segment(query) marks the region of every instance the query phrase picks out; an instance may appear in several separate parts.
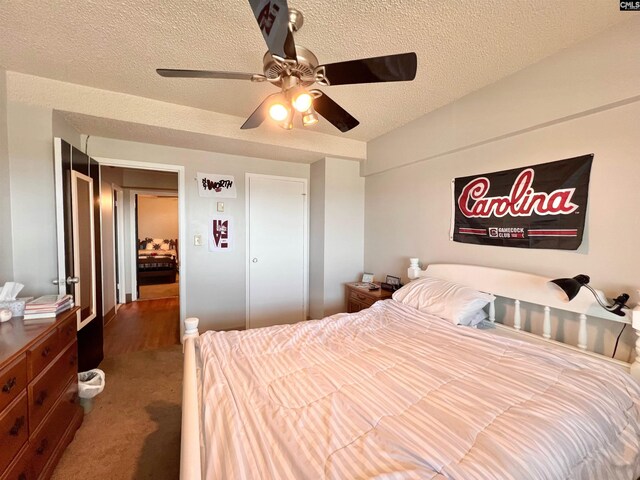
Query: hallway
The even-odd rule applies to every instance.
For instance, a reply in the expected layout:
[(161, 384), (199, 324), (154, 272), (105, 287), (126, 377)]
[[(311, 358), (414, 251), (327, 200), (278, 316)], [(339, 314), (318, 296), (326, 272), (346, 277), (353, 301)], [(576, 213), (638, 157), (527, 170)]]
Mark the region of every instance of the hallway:
[(104, 327), (104, 351), (105, 359), (119, 355), (144, 350), (157, 349), (179, 344), (179, 297), (138, 301), (122, 305), (119, 309), (115, 318)]

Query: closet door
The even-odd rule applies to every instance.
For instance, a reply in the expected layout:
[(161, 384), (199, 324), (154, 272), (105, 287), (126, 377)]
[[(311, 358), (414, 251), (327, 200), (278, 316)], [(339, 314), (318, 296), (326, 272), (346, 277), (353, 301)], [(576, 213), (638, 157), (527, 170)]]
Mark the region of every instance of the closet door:
[(78, 369), (82, 371), (97, 367), (103, 358), (103, 330), (100, 234), (100, 175), (98, 163), (79, 150), (59, 138), (54, 138), (54, 166), (56, 189), (56, 216), (58, 235), (58, 277), (52, 281), (58, 286), (60, 294), (68, 293), (73, 295), (76, 306), (80, 307), (77, 316), (78, 342)]
[(248, 237), (247, 328), (256, 328), (277, 324), (294, 323), (306, 319), (308, 288), (307, 179), (247, 174), (247, 202), (248, 206), (247, 231)]

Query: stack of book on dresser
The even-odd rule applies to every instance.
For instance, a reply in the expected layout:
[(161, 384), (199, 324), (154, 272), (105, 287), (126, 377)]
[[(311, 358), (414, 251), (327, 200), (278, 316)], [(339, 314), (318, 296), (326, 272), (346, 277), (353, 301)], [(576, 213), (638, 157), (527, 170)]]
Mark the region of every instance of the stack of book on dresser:
[(74, 304), (72, 295), (47, 295), (39, 297), (25, 305), (24, 316), (24, 324), (30, 324), (49, 323), (55, 321), (55, 316), (73, 307)]

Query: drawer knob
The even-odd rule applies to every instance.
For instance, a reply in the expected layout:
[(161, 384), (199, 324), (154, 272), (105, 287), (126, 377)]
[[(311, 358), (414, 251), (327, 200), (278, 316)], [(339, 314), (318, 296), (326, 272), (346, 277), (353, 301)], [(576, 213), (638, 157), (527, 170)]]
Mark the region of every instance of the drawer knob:
[(76, 363), (77, 357), (76, 355), (72, 355), (69, 360), (69, 364), (71, 365), (75, 365)]
[(43, 454), (46, 449), (48, 445), (48, 441), (46, 438), (41, 441), (39, 446), (36, 450), (36, 454), (41, 455)]
[(25, 421), (25, 416), (21, 416), (17, 418), (9, 432), (10, 436), (16, 436), (18, 435), (20, 430), (24, 425)]
[(46, 390), (42, 390), (38, 395), (36, 400), (36, 404), (42, 406), (47, 397), (47, 393)]
[(16, 385), (17, 381), (16, 377), (14, 376), (8, 380), (2, 388), (2, 392), (7, 394), (10, 393), (14, 386)]
[(18, 480), (27, 480), (27, 477), (25, 473), (20, 473), (19, 477), (18, 475)]
[(43, 357), (47, 357), (50, 353), (51, 351), (49, 347), (45, 347), (41, 354)]

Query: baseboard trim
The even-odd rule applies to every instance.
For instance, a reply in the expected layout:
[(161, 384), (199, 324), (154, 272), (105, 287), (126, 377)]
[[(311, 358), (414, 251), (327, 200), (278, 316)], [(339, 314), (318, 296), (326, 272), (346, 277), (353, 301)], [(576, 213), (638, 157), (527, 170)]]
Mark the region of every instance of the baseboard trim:
[(104, 315), (104, 326), (105, 326), (115, 318), (116, 314), (116, 307), (114, 306), (111, 310)]

